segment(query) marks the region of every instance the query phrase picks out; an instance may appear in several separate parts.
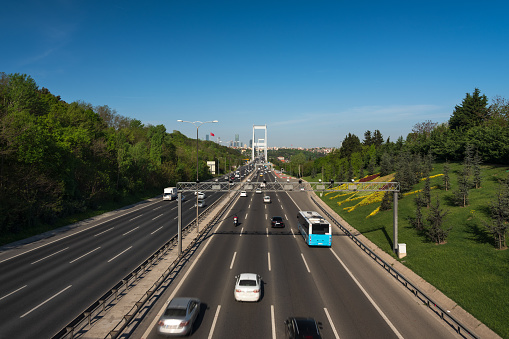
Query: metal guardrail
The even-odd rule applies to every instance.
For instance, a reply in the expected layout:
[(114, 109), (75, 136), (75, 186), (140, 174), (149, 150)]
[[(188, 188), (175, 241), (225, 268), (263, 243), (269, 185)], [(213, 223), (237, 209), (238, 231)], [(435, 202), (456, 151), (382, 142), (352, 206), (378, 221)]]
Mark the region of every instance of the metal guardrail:
[[(56, 334), (51, 338), (56, 339), (63, 339), (74, 338), (75, 334), (83, 330), (86, 326), (90, 326), (93, 319), (107, 310), (107, 308), (111, 308), (110, 304), (118, 299), (120, 294), (128, 290), (130, 285), (138, 279), (156, 262), (160, 259), (177, 244), (177, 235), (175, 235), (146, 260), (116, 284), (107, 292), (91, 305)], [(187, 253), (189, 249), (186, 249), (168, 268), (158, 280), (153, 284), (160, 286), (164, 280), (162, 277), (169, 275), (179, 262)], [(145, 303), (156, 290), (152, 288), (132, 307), (141, 309)], [(222, 196), (208, 207), (200, 216), (201, 218), (205, 216), (221, 201), (228, 197)], [(196, 222), (196, 218), (182, 229), (182, 232), (189, 233)], [(116, 332), (121, 333), (127, 324), (117, 330), (118, 324), (112, 332)], [(132, 319), (128, 314), (123, 317), (123, 320)], [(200, 234), (207, 230), (209, 225), (206, 226)], [(196, 240), (187, 248), (192, 248)], [(144, 299), (143, 304), (139, 304), (142, 299)], [(116, 336), (111, 336), (111, 338), (116, 338)]]
[(366, 253), (398, 281), (402, 284), (444, 321), (456, 331), (460, 335), (465, 338), (471, 338), (478, 339), (479, 337), (451, 315), (406, 278), (389, 264), (377, 255), (339, 222), (311, 196), (311, 199), (331, 221), (335, 224)]

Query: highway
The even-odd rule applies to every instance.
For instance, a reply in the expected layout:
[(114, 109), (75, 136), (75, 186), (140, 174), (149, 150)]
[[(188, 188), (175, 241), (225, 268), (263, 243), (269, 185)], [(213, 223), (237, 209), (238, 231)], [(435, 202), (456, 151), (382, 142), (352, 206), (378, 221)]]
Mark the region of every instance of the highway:
[[(0, 254), (0, 339), (25, 338), (50, 338), (63, 328), (71, 321), (145, 260), (177, 233), (177, 201), (163, 201), (159, 198), (143, 202), (133, 207), (119, 210), (104, 219), (90, 222), (86, 225), (46, 239), (15, 248), (3, 247)], [(196, 218), (194, 194), (188, 194), (182, 204), (183, 222), (184, 226)], [(209, 205), (224, 193), (207, 193), (206, 201)]]
[[(373, 261), (334, 226), (333, 231), (333, 244), (331, 248), (309, 248), (297, 231), (296, 216), (298, 210), (317, 210), (306, 192), (270, 192), (272, 203), (262, 203), (265, 193), (259, 194), (249, 192), (247, 197), (238, 197), (222, 222), (212, 231), (212, 235), (201, 245), (201, 249), (147, 315), (145, 319), (132, 334), (132, 338), (158, 338), (155, 325), (168, 300), (178, 296), (198, 297), (203, 303), (192, 338), (285, 338), (283, 321), (289, 316), (311, 316), (321, 323), (321, 331), (324, 338), (456, 338), (457, 334)], [(262, 299), (255, 303), (243, 303), (235, 301), (233, 294), (235, 276), (243, 272), (256, 273), (263, 277)], [(284, 229), (270, 229), (270, 218), (276, 215), (282, 216), (287, 223)], [(274, 177), (273, 172), (254, 176), (255, 181), (281, 180)], [(240, 225), (234, 228), (233, 217), (236, 213), (240, 219)]]

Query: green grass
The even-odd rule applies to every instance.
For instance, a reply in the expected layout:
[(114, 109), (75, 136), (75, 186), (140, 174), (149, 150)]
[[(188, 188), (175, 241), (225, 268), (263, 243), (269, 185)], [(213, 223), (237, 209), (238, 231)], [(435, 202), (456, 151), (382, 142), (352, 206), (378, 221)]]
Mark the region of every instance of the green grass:
[(148, 199), (161, 194), (161, 190), (152, 190), (147, 192), (131, 195), (115, 201), (111, 200), (103, 201), (97, 209), (91, 210), (90, 209), (84, 212), (72, 215), (59, 219), (54, 224), (41, 224), (24, 230), (18, 233), (4, 234), (0, 234), (0, 246), (24, 239), (49, 231), (68, 225), (111, 211)]
[[(432, 201), (440, 200), (441, 207), (450, 213), (446, 216), (444, 227), (453, 226), (445, 244), (437, 245), (428, 241), (409, 224), (407, 218), (415, 214), (414, 195), (404, 196), (398, 203), (398, 242), (407, 244), (407, 256), (400, 261), (437, 288), (502, 337), (509, 338), (509, 324), (507, 320), (509, 312), (509, 250), (499, 250), (495, 248), (491, 235), (487, 233), (484, 225), (489, 222), (490, 213), (489, 208), (491, 201), (495, 200), (499, 187), (498, 180), (507, 177), (508, 167), (492, 166), (482, 166), (482, 188), (469, 190), (469, 204), (466, 208), (455, 206), (452, 201), (453, 191), (456, 187), (457, 176), (462, 168), (461, 164), (450, 164), (450, 176), (452, 184), (452, 190), (446, 191), (442, 189), (443, 177), (431, 178), (431, 185), (440, 187), (431, 191)], [(345, 197), (330, 199), (334, 194), (328, 194), (321, 198), (350, 224), (384, 251), (394, 256), (392, 251), (393, 225), (393, 211), (383, 211), (369, 218), (365, 218), (381, 203), (376, 203), (360, 207), (351, 212), (347, 212), (342, 208), (354, 205), (360, 201), (346, 202), (340, 206), (336, 203), (347, 198)], [(431, 175), (443, 173), (443, 164), (436, 164)], [(412, 189), (423, 189), (423, 181)], [(307, 177), (307, 181), (317, 181), (317, 178)], [(423, 208), (423, 215), (427, 215), (428, 211)]]

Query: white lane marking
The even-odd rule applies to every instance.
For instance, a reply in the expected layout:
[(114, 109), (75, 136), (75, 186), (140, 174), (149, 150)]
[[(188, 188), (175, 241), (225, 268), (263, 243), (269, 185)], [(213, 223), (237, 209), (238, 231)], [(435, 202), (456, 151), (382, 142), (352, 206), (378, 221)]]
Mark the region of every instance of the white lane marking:
[(268, 214), (265, 214), (266, 220), (268, 220)]
[[(139, 208), (132, 211), (129, 211), (123, 214), (97, 224), (81, 230), (63, 237), (52, 241), (37, 247), (31, 249), (13, 256), (0, 261), (0, 263), (7, 261), (22, 255), (28, 253), (46, 246), (59, 241), (78, 234), (91, 229), (99, 226), (103, 224), (111, 221), (143, 208), (148, 207), (144, 205), (139, 207)], [(160, 202), (158, 201), (150, 204), (149, 206), (153, 204)]]
[(272, 330), (272, 338), (275, 339), (276, 339), (276, 335), (275, 320), (274, 309), (274, 305), (271, 305), (271, 314)]
[(107, 261), (108, 263), (112, 261), (127, 251), (133, 247), (131, 245), (130, 247), (126, 249), (120, 253), (118, 254), (114, 257)]
[(294, 238), (296, 238), (295, 233), (294, 234), (293, 229), (290, 228), (290, 230)]
[(151, 231), (151, 235), (152, 235), (164, 227), (163, 226), (159, 227), (159, 228), (152, 232)]
[(398, 338), (403, 339), (403, 337), (396, 328), (382, 311), (375, 302), (370, 296), (367, 292), (362, 286), (359, 281), (355, 278), (353, 274), (335, 252), (334, 252), (332, 248), (330, 248), (330, 250), (334, 255), (350, 276), (352, 279), (357, 285), (367, 298), (382, 317), (391, 328)]
[(239, 236), (242, 236), (243, 230), (244, 229), (242, 226), (241, 231)]
[(129, 231), (121, 235), (124, 236), (139, 228), (139, 226), (136, 227)]
[(266, 229), (266, 236), (268, 239), (269, 236), (269, 232), (267, 227)]
[(234, 261), (235, 261), (236, 255), (237, 252), (234, 252), (230, 266), (230, 271), (233, 267)]
[(33, 311), (40, 307), (54, 298), (68, 289), (73, 285), (70, 285), (68, 286), (62, 290), (46, 300), (30, 310), (24, 314), (19, 317), (22, 318), (24, 317)]
[(310, 272), (310, 270), (308, 265), (302, 252), (301, 255), (301, 256), (304, 263), (308, 272), (309, 274)]
[(112, 227), (108, 229), (93, 236), (95, 237), (107, 232), (115, 228), (113, 227)]
[(218, 305), (218, 307), (214, 316), (214, 319), (212, 324), (211, 327), (209, 334), (208, 339), (211, 339), (213, 337), (213, 333), (216, 325), (220, 310), (221, 306), (222, 305)]
[(142, 216), (144, 214), (141, 214), (137, 216), (130, 219), (128, 220), (130, 221), (134, 220)]
[(25, 285), (21, 287), (0, 298), (0, 300), (1, 300), (17, 292), (26, 287), (28, 286), (26, 285)]
[(99, 247), (95, 248), (97, 249), (92, 250), (85, 254), (69, 262), (70, 264), (82, 258), (95, 251), (101, 248)]
[(187, 277), (193, 269), (195, 265), (199, 260), (202, 255), (205, 251), (210, 243), (212, 238), (209, 238), (202, 251), (198, 255), (196, 259), (191, 265), (188, 270), (185, 274), (168, 299), (168, 301), (164, 303), (163, 307), (160, 310), (142, 337), (142, 339), (147, 338), (149, 338), (148, 337), (165, 310), (170, 300), (172, 300), (179, 290), (182, 285), (185, 281)]
[(69, 248), (70, 247), (67, 247), (63, 249), (47, 256), (38, 260), (35, 261), (30, 264), (34, 264), (41, 261), (46, 259), (63, 251)]
[(331, 318), (329, 313), (327, 309), (328, 308), (324, 308), (324, 310), (331, 326), (332, 328), (336, 339), (340, 339), (340, 338), (333, 323), (332, 318)]
[(271, 263), (270, 256), (270, 252), (268, 252), (268, 270), (271, 271)]
[(155, 208), (152, 210), (156, 210), (165, 206), (163, 205), (160, 206)]
[(247, 220), (248, 214), (247, 212), (244, 219), (245, 220)]
[(154, 220), (164, 215), (162, 214), (161, 214), (153, 218), (151, 219)]

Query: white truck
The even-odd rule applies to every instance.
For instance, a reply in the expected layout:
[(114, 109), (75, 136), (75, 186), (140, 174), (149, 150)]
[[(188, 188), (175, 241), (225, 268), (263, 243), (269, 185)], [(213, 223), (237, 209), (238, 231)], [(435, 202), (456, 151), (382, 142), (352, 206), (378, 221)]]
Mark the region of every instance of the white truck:
[(170, 201), (177, 198), (178, 194), (177, 189), (176, 187), (166, 187), (168, 188), (164, 188), (163, 196), (163, 200), (170, 200)]

